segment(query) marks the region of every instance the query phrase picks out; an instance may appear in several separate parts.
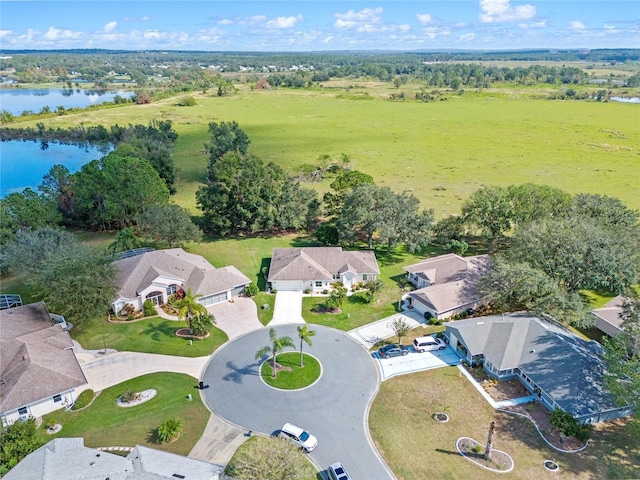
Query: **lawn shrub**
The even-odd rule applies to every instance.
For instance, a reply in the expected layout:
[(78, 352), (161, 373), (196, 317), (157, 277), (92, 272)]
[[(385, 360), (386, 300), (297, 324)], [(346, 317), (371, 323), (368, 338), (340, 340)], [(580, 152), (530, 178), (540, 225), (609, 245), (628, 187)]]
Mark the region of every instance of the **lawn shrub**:
[(158, 427), (156, 431), (158, 440), (162, 443), (166, 443), (170, 441), (183, 431), (184, 427), (184, 423), (182, 419), (178, 417), (173, 417), (166, 420)]
[(589, 439), (592, 429), (591, 425), (580, 425), (569, 412), (565, 412), (557, 408), (551, 413), (550, 422), (552, 426), (561, 430), (564, 435), (568, 436), (572, 436), (580, 440), (585, 442)]
[(91, 403), (95, 395), (95, 391), (88, 389), (80, 393), (73, 406), (72, 405), (72, 410), (78, 410), (87, 406)]
[(128, 403), (132, 402), (136, 399), (138, 395), (133, 390), (129, 389), (122, 394), (120, 398), (123, 403)]
[(311, 293), (311, 289), (309, 288), (305, 289), (304, 289), (303, 293), (305, 294), (309, 294)]
[(245, 288), (245, 294), (249, 297), (254, 297), (258, 294), (259, 290), (258, 286), (254, 283), (249, 283)]
[(143, 308), (144, 316), (152, 316), (156, 315), (156, 312), (154, 304), (152, 300), (148, 299), (143, 303)]

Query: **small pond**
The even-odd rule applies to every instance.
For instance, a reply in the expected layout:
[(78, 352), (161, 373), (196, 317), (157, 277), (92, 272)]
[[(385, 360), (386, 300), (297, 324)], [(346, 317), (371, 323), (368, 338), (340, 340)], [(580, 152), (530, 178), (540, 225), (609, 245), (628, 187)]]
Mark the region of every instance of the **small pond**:
[(135, 93), (123, 90), (113, 91), (108, 91), (73, 89), (52, 88), (46, 89), (31, 89), (3, 88), (0, 92), (0, 101), (1, 109), (20, 116), (25, 110), (34, 113), (39, 113), (46, 105), (54, 112), (60, 106), (66, 109), (73, 108), (84, 108), (90, 105), (113, 101), (116, 95), (126, 98), (131, 98)]

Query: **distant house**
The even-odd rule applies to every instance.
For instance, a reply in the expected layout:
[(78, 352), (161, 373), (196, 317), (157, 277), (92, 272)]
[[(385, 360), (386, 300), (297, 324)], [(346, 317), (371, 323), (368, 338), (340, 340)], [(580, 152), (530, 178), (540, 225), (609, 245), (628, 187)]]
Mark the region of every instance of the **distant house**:
[(550, 410), (557, 408), (570, 413), (581, 423), (596, 423), (630, 415), (632, 406), (618, 407), (612, 395), (605, 389), (603, 374), (605, 366), (601, 357), (602, 347), (596, 342), (583, 340), (558, 324), (546, 321), (527, 313), (514, 313), (461, 320), (446, 323), (445, 339), (458, 354), (471, 365), (482, 366), (488, 377), (504, 380), (517, 377), (529, 391), (539, 396), (541, 402)]
[(622, 304), (625, 298), (622, 296), (617, 296), (605, 304), (605, 306), (601, 308), (592, 310), (592, 313), (595, 317), (595, 327), (612, 337), (622, 333), (622, 325), (623, 319), (619, 316), (622, 312)]
[(274, 248), (268, 276), (268, 281), (274, 290), (290, 291), (310, 289), (320, 291), (328, 288), (332, 283), (341, 282), (348, 290), (355, 284), (362, 281), (375, 280), (380, 272), (375, 255), (373, 251), (343, 251), (341, 247), (307, 247), (303, 248)]
[(121, 259), (114, 262), (118, 270), (116, 284), (119, 288), (118, 296), (112, 303), (113, 312), (119, 313), (127, 303), (132, 305), (140, 311), (144, 302), (150, 299), (156, 306), (166, 303), (169, 297), (181, 289), (185, 291), (191, 289), (193, 294), (201, 294), (200, 303), (206, 306), (228, 300), (243, 293), (245, 287), (252, 281), (232, 265), (217, 269), (201, 256), (188, 253), (179, 247), (165, 250), (148, 251), (135, 256)]
[(49, 313), (44, 302), (40, 302), (6, 309), (0, 311), (0, 418), (2, 425), (11, 424), (17, 420), (40, 416), (65, 407), (70, 407), (76, 400), (76, 392), (81, 391), (87, 381), (72, 349), (73, 345), (70, 335), (65, 329), (66, 323), (63, 317)]
[(489, 255), (482, 255), (467, 257), (462, 257), (452, 253), (431, 258), (403, 268), (407, 273), (407, 280), (418, 288), (408, 294), (409, 306), (419, 313), (428, 318), (444, 319), (467, 310), (476, 308), (483, 302), (478, 290), (478, 281), (489, 265)]
[(126, 457), (86, 447), (83, 438), (56, 438), (28, 455), (2, 478), (6, 480), (38, 480), (61, 479), (94, 480), (134, 480), (145, 479), (152, 480), (175, 479), (194, 480), (219, 480), (223, 467), (219, 465), (209, 463), (175, 454), (140, 446), (135, 446)]

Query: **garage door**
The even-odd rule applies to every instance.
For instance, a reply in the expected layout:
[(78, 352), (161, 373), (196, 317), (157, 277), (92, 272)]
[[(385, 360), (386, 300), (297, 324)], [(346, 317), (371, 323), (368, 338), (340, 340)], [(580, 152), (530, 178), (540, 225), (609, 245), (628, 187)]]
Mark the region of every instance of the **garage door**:
[(225, 292), (221, 292), (223, 293), (220, 293), (204, 297), (203, 297), (198, 300), (202, 305), (207, 306), (222, 302), (227, 300), (227, 293)]
[(272, 282), (273, 288), (279, 291), (302, 291), (304, 287), (302, 281), (285, 281), (281, 280), (276, 282)]
[(231, 294), (232, 297), (235, 297), (243, 293), (245, 288), (244, 286), (240, 286), (232, 289)]

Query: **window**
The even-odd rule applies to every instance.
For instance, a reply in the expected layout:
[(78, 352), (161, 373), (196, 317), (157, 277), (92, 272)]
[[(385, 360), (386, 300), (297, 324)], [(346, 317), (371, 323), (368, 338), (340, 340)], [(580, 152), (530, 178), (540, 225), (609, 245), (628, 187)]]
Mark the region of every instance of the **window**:
[(362, 280), (365, 281), (369, 280), (368, 279), (368, 275), (367, 274), (363, 274), (362, 276)]
[(321, 281), (315, 281), (315, 286), (317, 287), (321, 287), (323, 286), (323, 282)]
[(61, 402), (62, 399), (60, 394), (53, 396), (53, 401), (57, 403), (57, 402)]
[(175, 284), (171, 284), (173, 285), (169, 285), (166, 289), (167, 293), (167, 295), (172, 295), (176, 294), (177, 290), (177, 285)]
[(21, 415), (26, 415), (28, 412), (27, 407), (22, 407), (18, 409), (18, 414)]
[(340, 280), (340, 274), (338, 273), (334, 273), (336, 274), (333, 274), (332, 278), (334, 279), (332, 280)]

